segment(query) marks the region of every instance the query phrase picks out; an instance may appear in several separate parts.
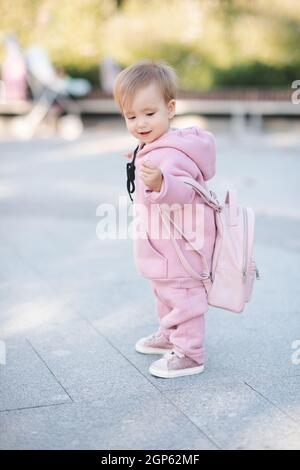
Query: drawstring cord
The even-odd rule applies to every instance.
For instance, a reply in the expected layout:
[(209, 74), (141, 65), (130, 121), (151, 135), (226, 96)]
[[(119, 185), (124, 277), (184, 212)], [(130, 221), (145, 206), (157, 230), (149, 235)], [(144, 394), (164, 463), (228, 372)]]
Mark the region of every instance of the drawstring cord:
[(133, 199), (131, 195), (135, 190), (135, 182), (134, 184), (135, 178), (135, 161), (137, 153), (139, 149), (139, 147), (138, 145), (134, 151), (134, 153), (132, 161), (126, 165), (127, 175), (127, 191), (132, 202), (133, 200)]

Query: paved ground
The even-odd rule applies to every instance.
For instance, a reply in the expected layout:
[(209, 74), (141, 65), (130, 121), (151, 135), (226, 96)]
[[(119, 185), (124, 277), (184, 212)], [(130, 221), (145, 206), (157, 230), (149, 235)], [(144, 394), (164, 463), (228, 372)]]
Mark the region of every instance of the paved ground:
[(148, 374), (148, 366), (156, 357), (143, 356), (134, 351), (134, 343), (140, 336), (152, 333), (157, 325), (153, 298), (147, 281), (139, 277), (132, 263), (132, 240), (98, 240), (96, 234), (97, 223), (96, 208), (102, 202), (117, 203), (119, 195), (127, 196), (124, 182), (125, 162), (121, 153), (134, 143), (120, 126), (103, 125), (87, 131), (78, 142), (65, 142), (58, 138), (38, 139), (28, 142), (1, 141), (0, 225), (1, 283), (0, 318), (2, 347), (6, 346), (6, 364), (1, 366), (0, 431), (0, 449), (300, 449), (300, 346), (295, 341), (300, 340), (299, 269), (299, 235), (300, 221), (299, 206), (300, 142), (299, 133), (276, 132), (259, 135), (248, 134), (241, 138), (216, 131), (218, 143), (218, 174), (210, 185), (222, 195), (227, 187), (237, 186), (240, 200), (257, 210), (257, 226), (255, 252), (262, 279), (255, 287), (253, 299), (242, 316), (211, 308), (207, 316), (207, 355), (206, 372), (199, 376), (167, 380), (154, 378)]

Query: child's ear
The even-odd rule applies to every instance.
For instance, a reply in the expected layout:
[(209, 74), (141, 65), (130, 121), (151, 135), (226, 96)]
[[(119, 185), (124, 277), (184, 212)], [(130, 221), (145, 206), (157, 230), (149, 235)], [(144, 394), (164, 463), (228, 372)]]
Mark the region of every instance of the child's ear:
[(176, 101), (177, 100), (173, 99), (171, 100), (170, 100), (167, 106), (168, 110), (168, 115), (169, 119), (172, 119), (174, 117), (176, 110)]

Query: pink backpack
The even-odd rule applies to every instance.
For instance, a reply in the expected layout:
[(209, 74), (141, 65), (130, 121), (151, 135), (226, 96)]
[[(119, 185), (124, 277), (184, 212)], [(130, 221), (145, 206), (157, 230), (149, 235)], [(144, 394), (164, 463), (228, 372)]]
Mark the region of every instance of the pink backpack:
[(216, 237), (212, 262), (212, 271), (210, 272), (205, 256), (185, 236), (182, 231), (169, 216), (167, 211), (163, 211), (159, 205), (159, 210), (163, 221), (168, 231), (170, 222), (181, 235), (201, 256), (205, 272), (200, 275), (190, 265), (187, 261), (173, 236), (171, 237), (180, 260), (188, 273), (194, 278), (203, 281), (207, 292), (209, 305), (239, 313), (244, 310), (246, 302), (250, 302), (255, 278), (260, 279), (259, 273), (253, 255), (253, 251), (255, 216), (252, 209), (237, 205), (236, 190), (228, 190), (223, 205), (220, 205), (213, 191), (209, 191), (191, 177), (181, 176), (179, 178), (192, 187), (202, 196), (206, 203), (215, 210)]

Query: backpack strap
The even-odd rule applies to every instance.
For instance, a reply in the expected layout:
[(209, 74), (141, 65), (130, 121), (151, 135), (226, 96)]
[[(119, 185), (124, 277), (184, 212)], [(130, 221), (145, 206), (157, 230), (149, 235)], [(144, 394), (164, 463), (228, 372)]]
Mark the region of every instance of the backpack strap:
[[(205, 188), (199, 183), (191, 177), (183, 176), (179, 176), (178, 178), (194, 188), (195, 191), (202, 196), (206, 203), (215, 210), (220, 213), (223, 208), (223, 206), (219, 203), (215, 194), (212, 190), (209, 191)], [(237, 225), (238, 218), (237, 194), (235, 189), (231, 189), (227, 191), (225, 199), (225, 204), (228, 205), (228, 223), (231, 227)]]
[[(195, 279), (202, 281), (205, 287), (207, 294), (212, 286), (212, 281), (207, 261), (202, 252), (196, 248), (194, 244), (188, 239), (182, 231), (167, 213), (168, 212), (162, 210), (161, 206), (158, 204), (159, 211), (163, 222), (172, 240), (174, 247), (181, 262), (186, 271)], [(183, 254), (177, 242), (170, 232), (169, 227), (170, 222), (179, 233), (200, 256), (202, 260), (205, 272), (200, 276), (190, 265)], [(177, 178), (189, 185), (201, 196), (202, 196), (206, 204), (213, 208), (216, 212), (221, 212), (223, 206), (219, 202), (214, 192), (208, 190), (194, 179), (188, 176), (178, 176)]]
[(194, 179), (192, 177), (186, 176), (178, 176), (177, 178), (184, 182), (190, 186), (192, 186), (195, 191), (201, 196), (202, 196), (206, 203), (208, 205), (214, 209), (218, 212), (220, 212), (221, 211), (223, 207), (219, 202), (217, 198), (215, 193), (211, 190), (209, 191), (203, 186)]
[[(163, 222), (169, 234), (172, 241), (177, 254), (182, 264), (185, 269), (193, 278), (203, 282), (206, 290), (207, 294), (212, 286), (212, 281), (210, 275), (209, 269), (206, 258), (201, 251), (197, 249), (194, 245), (185, 235), (182, 231), (167, 213), (168, 212), (163, 210), (159, 204), (158, 208)], [(181, 250), (175, 238), (171, 235), (170, 228), (170, 222), (180, 234), (192, 247), (201, 257), (205, 270), (204, 274), (200, 275), (192, 268), (186, 259)]]

